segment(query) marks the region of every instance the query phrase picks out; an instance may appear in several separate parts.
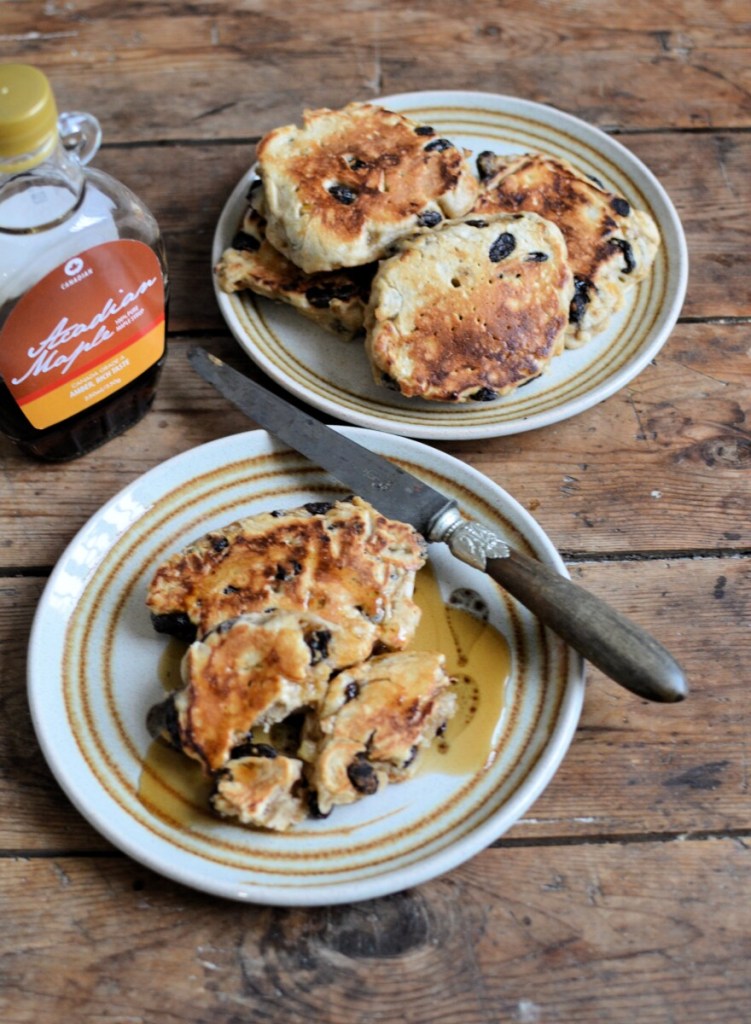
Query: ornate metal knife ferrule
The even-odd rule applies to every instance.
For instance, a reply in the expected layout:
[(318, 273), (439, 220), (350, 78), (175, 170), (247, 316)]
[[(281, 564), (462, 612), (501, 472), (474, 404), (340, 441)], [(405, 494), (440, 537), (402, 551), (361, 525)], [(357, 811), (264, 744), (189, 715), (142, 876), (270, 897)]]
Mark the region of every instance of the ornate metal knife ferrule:
[(488, 558), (508, 558), (510, 554), (509, 546), (497, 533), (477, 522), (465, 520), (456, 506), (453, 505), (441, 511), (434, 521), (430, 524), (429, 537), (430, 541), (441, 541), (447, 543), (453, 555), (473, 567), (485, 572)]

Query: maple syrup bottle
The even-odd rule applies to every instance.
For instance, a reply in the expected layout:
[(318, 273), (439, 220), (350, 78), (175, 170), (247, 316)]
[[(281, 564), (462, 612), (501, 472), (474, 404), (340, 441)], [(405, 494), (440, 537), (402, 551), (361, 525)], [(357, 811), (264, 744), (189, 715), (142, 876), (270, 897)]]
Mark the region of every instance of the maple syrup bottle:
[(131, 427), (145, 415), (152, 403), (166, 351), (167, 270), (163, 243), (155, 218), (130, 190), (111, 176), (86, 166), (99, 148), (101, 133), (97, 119), (83, 113), (59, 114), (48, 78), (39, 69), (23, 64), (0, 64), (0, 430), (26, 453), (45, 460), (66, 460), (82, 455)]

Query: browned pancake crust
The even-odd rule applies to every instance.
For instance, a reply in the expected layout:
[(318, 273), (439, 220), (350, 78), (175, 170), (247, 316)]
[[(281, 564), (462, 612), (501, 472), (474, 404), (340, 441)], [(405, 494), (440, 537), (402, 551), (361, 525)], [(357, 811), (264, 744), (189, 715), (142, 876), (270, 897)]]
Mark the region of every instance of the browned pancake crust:
[(414, 773), (420, 751), (431, 743), (437, 731), (455, 711), (456, 699), (451, 689), (451, 679), (446, 673), (444, 655), (434, 652), (408, 651), (379, 656), (337, 674), (331, 682), (319, 715), (309, 721), (299, 755), (310, 764), (309, 776), (311, 787), (316, 791), (319, 808), (325, 813), (335, 805), (351, 803), (375, 792), (390, 781), (402, 781)]
[(165, 561), (157, 570), (146, 598), (157, 630), (175, 633), (175, 624), (185, 625), (184, 638), (190, 639), (191, 631), (201, 637), (219, 624), (245, 613), (276, 609), (309, 612), (350, 629), (354, 646), (361, 652), (353, 661), (368, 656), (376, 643), (397, 649), (407, 644), (419, 620), (419, 610), (412, 600), (415, 572), (425, 563), (426, 542), (410, 525), (387, 519), (358, 497), (334, 503), (314, 503), (288, 511), (255, 515), (214, 531)]
[(561, 232), (553, 225), (532, 214), (506, 215), (478, 218), (473, 215), (402, 242), (397, 253), (381, 263), (373, 283), (367, 319), (366, 345), (376, 380), (396, 387), (404, 396), (449, 402), (495, 399), (541, 373), (562, 348), (573, 284)]
[(285, 831), (305, 817), (308, 807), (299, 794), (305, 789), (301, 784), (302, 763), (297, 759), (274, 755), (270, 756), (249, 756), (230, 760), (218, 775), (211, 799), (212, 806), (223, 817), (238, 819), (242, 824), (277, 831)]
[(217, 280), (222, 290), (230, 294), (245, 290), (290, 305), (307, 318), (328, 330), (350, 340), (362, 333), (365, 309), (368, 301), (370, 284), (376, 265), (307, 274), (272, 246), (266, 236), (266, 221), (250, 207), (244, 217), (241, 227), (215, 267)]
[(634, 210), (624, 198), (606, 189), (600, 182), (586, 176), (566, 161), (538, 153), (504, 156), (486, 152), (477, 157), (482, 187), (472, 212), (483, 213), (532, 211), (556, 224), (564, 234), (570, 265), (575, 276), (576, 288), (570, 311), (573, 334), (586, 317), (590, 302), (596, 305), (596, 292), (603, 290), (598, 302), (604, 308), (591, 310), (595, 317), (584, 335), (607, 326), (608, 315), (620, 308), (622, 289), (644, 277), (650, 269), (660, 239), (651, 217), (642, 211)]
[(228, 760), (233, 747), (245, 740), (256, 727), (267, 729), (304, 707), (315, 706), (323, 696), (331, 673), (349, 663), (353, 650), (348, 632), (316, 616), (277, 611), (270, 614), (248, 614), (223, 624), (189, 647), (182, 664), (183, 688), (175, 696), (180, 745), (184, 752), (198, 759), (211, 771), (218, 769)]
[(324, 109), (305, 112), (303, 128), (286, 125), (267, 134), (257, 146), (258, 170), (264, 184), (263, 207), (271, 243), (307, 271), (358, 265), (380, 258), (393, 241), (418, 227), (426, 215), (432, 223), (465, 213), (471, 206), (478, 187), (467, 161), (467, 154), (436, 134), (430, 126), (422, 126), (397, 113), (369, 104), (353, 103), (338, 111)]

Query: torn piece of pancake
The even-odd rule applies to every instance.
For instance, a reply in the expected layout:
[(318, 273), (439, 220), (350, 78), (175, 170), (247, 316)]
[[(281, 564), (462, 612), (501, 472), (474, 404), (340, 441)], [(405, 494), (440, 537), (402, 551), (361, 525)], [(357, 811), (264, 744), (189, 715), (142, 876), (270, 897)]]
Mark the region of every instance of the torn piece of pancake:
[(247, 756), (239, 756), (231, 760), (217, 773), (210, 801), (213, 808), (222, 817), (236, 819), (244, 825), (278, 831), (286, 831), (303, 820), (308, 814), (307, 793), (302, 776), (303, 762), (295, 758), (278, 755), (271, 748), (259, 753), (251, 751)]
[(311, 613), (346, 628), (349, 664), (365, 659), (377, 647), (400, 649), (411, 640), (419, 620), (419, 609), (412, 599), (415, 575), (425, 562), (428, 544), (410, 525), (386, 518), (359, 496), (332, 502), (311, 502), (295, 509), (258, 514), (214, 530), (165, 560), (157, 569), (148, 590), (147, 601), (155, 628), (190, 642), (224, 622), (245, 613), (275, 609)]
[(234, 748), (250, 739), (253, 730), (267, 730), (300, 710), (315, 708), (322, 699), (332, 673), (350, 663), (352, 646), (345, 628), (314, 615), (295, 612), (272, 611), (267, 613), (246, 614), (222, 623), (188, 648), (181, 665), (183, 687), (173, 694), (174, 717), (168, 738), (185, 753), (199, 761), (210, 771), (216, 771), (232, 757)]
[(575, 280), (575, 292), (570, 305), (570, 321), (566, 338), (567, 347), (577, 347), (607, 327), (613, 315), (623, 306), (628, 290), (649, 273), (660, 243), (659, 233), (653, 218), (644, 211), (634, 209), (628, 201), (605, 188), (600, 182), (582, 173), (565, 160), (540, 153), (530, 153), (501, 156), (486, 151), (478, 156), (477, 162), (482, 188), (472, 212), (481, 215), (503, 212), (531, 211), (555, 223), (564, 235)]
[(183, 659), (183, 688), (152, 709), (148, 717), (149, 731), (199, 763), (214, 783), (210, 800), (216, 813), (251, 826), (284, 831), (307, 816), (327, 816), (335, 805), (348, 804), (379, 791), (388, 783), (404, 781), (414, 775), (420, 754), (428, 748), (456, 711), (457, 702), (442, 652), (401, 651), (373, 657), (364, 662), (337, 672), (337, 631), (331, 624), (310, 616), (275, 612), (268, 615), (247, 615), (211, 632), (204, 641), (194, 641)]
[(299, 754), (308, 765), (307, 776), (321, 814), (327, 814), (334, 806), (352, 803), (383, 788), (389, 782), (403, 781), (415, 773), (420, 752), (427, 748), (456, 710), (456, 698), (451, 689), (452, 681), (446, 672), (444, 654), (434, 652), (404, 651), (375, 657), (334, 676), (319, 712), (307, 719)]
[(364, 315), (375, 265), (319, 273), (307, 274), (274, 248), (266, 237), (265, 220), (249, 206), (239, 230), (215, 267), (217, 281), (222, 290), (227, 293), (249, 290), (264, 297), (290, 305), (301, 314), (321, 327), (346, 339), (352, 339), (363, 333)]
[(287, 125), (272, 130), (257, 146), (257, 169), (264, 187), (253, 204), (267, 221), (266, 232), (271, 244), (307, 273), (369, 264), (383, 257), (395, 241), (421, 227), (430, 227), (468, 212), (477, 196), (478, 184), (467, 153), (436, 133), (433, 128), (369, 103), (352, 103), (339, 110), (321, 109), (304, 112), (302, 127)]
[(223, 817), (238, 819), (243, 824), (284, 832), (310, 814), (316, 817), (328, 816), (334, 806), (349, 804), (380, 791), (388, 784), (402, 782), (414, 775), (420, 758), (456, 711), (457, 704), (450, 677), (445, 672), (443, 654), (417, 651), (378, 656), (333, 677), (321, 710), (309, 713), (298, 756), (284, 755), (267, 744), (250, 742), (236, 748), (231, 759), (216, 773), (211, 805)]
[(382, 261), (373, 282), (366, 320), (366, 346), (376, 381), (399, 390), (405, 396), (447, 402), (490, 401), (539, 375), (562, 349), (574, 284), (563, 237), (557, 226), (533, 213), (465, 217), (401, 241), (394, 256)]

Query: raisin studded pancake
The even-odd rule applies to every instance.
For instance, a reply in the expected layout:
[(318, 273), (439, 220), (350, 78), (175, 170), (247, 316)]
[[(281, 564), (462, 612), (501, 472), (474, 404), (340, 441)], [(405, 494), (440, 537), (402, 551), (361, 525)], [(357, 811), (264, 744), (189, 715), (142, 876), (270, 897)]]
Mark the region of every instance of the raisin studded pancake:
[(364, 500), (356, 497), (331, 503), (318, 501), (298, 508), (255, 515), (213, 531), (164, 561), (157, 569), (148, 591), (147, 602), (155, 629), (187, 639), (203, 638), (211, 629), (242, 614), (272, 609), (307, 612), (346, 628), (350, 665), (368, 656), (376, 645), (395, 650), (409, 643), (419, 620), (419, 609), (412, 599), (415, 573), (425, 563), (427, 544), (409, 525), (385, 518)]
[(264, 188), (253, 204), (267, 220), (267, 236), (272, 245), (308, 273), (368, 264), (382, 257), (396, 240), (421, 227), (435, 226), (445, 218), (459, 217), (471, 208), (479, 187), (466, 154), (429, 127), (371, 104), (352, 103), (340, 110), (322, 109), (304, 112), (303, 126), (289, 125), (272, 130), (257, 146), (258, 172)]
[(373, 282), (366, 320), (366, 346), (376, 381), (399, 390), (405, 396), (448, 402), (483, 401), (497, 398), (540, 374), (561, 350), (574, 286), (563, 237), (557, 226), (533, 213), (466, 217), (402, 241), (394, 255), (381, 262)]
[(267, 239), (265, 220), (250, 207), (231, 245), (225, 250), (215, 268), (216, 278), (223, 291), (230, 293), (247, 290), (268, 298), (289, 304), (304, 316), (326, 329), (348, 340), (362, 333), (365, 308), (367, 304), (370, 284), (376, 266), (310, 274), (304, 272), (274, 248)]
[(349, 804), (376, 792), (389, 782), (403, 781), (414, 773), (420, 752), (429, 746), (438, 731), (456, 711), (456, 698), (444, 668), (445, 658), (438, 652), (407, 651), (378, 656), (338, 674), (332, 680), (318, 716), (307, 722), (299, 755), (309, 765), (307, 776), (321, 813), (326, 814), (336, 805)]
[(267, 729), (303, 708), (315, 707), (323, 697), (331, 674), (351, 662), (352, 645), (347, 629), (310, 614), (276, 611), (269, 613), (246, 614), (224, 622), (188, 648), (181, 666), (183, 687), (173, 696), (177, 729), (172, 730), (172, 739), (188, 755), (200, 761), (211, 771), (217, 770), (230, 758), (232, 750), (256, 729)]
[(599, 182), (581, 173), (564, 160), (536, 153), (500, 157), (486, 151), (477, 157), (482, 189), (473, 211), (483, 215), (501, 211), (509, 212), (532, 211), (556, 223), (565, 236), (569, 259), (575, 278), (575, 292), (570, 309), (570, 323), (566, 340), (567, 347), (577, 347), (605, 328), (613, 314), (622, 306), (628, 289), (647, 275), (653, 263), (660, 241), (657, 227), (649, 214), (632, 208), (626, 200), (605, 189)]
[(302, 800), (300, 794), (306, 790), (301, 783), (302, 762), (297, 759), (278, 755), (268, 747), (264, 752), (235, 758), (227, 763), (217, 775), (211, 800), (214, 810), (223, 817), (238, 819), (241, 824), (278, 831), (285, 831), (305, 818), (308, 804)]

